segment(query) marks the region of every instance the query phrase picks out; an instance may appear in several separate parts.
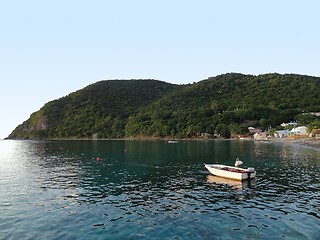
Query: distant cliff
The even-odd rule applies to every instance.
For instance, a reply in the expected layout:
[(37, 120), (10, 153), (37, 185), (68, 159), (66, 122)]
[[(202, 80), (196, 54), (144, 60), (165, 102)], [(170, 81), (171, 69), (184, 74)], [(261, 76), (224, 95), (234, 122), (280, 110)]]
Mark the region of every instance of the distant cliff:
[(270, 126), (274, 127), (285, 121), (290, 121), (303, 111), (320, 111), (320, 78), (293, 74), (266, 74), (257, 76), (229, 73), (210, 78), (193, 84), (183, 85), (177, 85), (155, 80), (117, 80), (101, 81), (59, 99), (47, 103), (38, 111), (32, 114), (29, 119), (20, 125), (9, 135), (8, 139), (46, 139), (69, 138), (110, 138), (153, 137), (198, 137), (202, 132), (211, 134), (216, 130), (224, 129), (232, 133), (246, 133), (248, 123), (265, 128)]

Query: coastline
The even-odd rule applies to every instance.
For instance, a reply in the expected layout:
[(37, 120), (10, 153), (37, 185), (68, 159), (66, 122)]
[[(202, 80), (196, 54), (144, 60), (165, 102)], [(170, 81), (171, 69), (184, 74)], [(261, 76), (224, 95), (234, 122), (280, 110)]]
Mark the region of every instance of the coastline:
[(273, 138), (269, 141), (276, 142), (286, 143), (295, 144), (311, 147), (320, 149), (320, 139), (310, 138)]
[[(143, 137), (141, 138), (101, 138), (97, 139), (91, 138), (65, 138), (43, 139), (10, 139), (6, 138), (1, 140), (29, 140), (52, 141), (60, 141), (58, 140), (67, 141), (75, 141), (73, 140), (80, 141), (124, 141), (122, 140), (131, 141), (257, 141), (252, 138), (241, 139), (237, 138), (231, 138), (227, 139), (223, 138), (171, 138), (149, 137)], [(269, 140), (270, 142), (279, 143), (285, 143), (296, 144), (315, 148), (320, 149), (320, 139), (310, 138), (274, 138), (274, 137)]]

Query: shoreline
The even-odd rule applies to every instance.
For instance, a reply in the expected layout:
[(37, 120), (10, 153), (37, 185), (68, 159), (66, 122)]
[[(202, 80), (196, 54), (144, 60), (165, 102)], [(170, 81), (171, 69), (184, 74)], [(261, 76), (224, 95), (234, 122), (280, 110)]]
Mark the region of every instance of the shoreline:
[(296, 144), (304, 146), (306, 146), (320, 149), (320, 139), (310, 138), (273, 138), (269, 141), (274, 142), (285, 143)]
[[(45, 139), (1, 139), (4, 140), (23, 140), (44, 141), (60, 141), (58, 140), (65, 141), (257, 141), (252, 138), (241, 139), (237, 138), (223, 139), (225, 138), (169, 138), (146, 137), (144, 138), (101, 138), (97, 139), (81, 138), (77, 138)], [(274, 137), (267, 141), (277, 143), (285, 143), (296, 144), (320, 149), (320, 139), (310, 138), (274, 138)]]

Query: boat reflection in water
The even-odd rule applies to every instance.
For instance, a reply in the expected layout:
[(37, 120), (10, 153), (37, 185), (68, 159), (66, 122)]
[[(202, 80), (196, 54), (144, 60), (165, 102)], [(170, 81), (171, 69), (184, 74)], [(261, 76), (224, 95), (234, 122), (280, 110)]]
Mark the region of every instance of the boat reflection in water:
[(215, 185), (216, 186), (220, 185), (222, 184), (231, 186), (233, 189), (237, 190), (241, 190), (249, 188), (255, 188), (256, 184), (255, 179), (252, 179), (240, 181), (226, 178), (216, 176), (212, 175), (208, 175), (207, 178), (207, 182)]

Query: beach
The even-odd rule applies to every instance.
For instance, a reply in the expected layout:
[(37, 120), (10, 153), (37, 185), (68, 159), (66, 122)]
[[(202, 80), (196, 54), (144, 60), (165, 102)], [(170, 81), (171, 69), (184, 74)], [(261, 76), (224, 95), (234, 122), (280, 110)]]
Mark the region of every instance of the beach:
[(287, 143), (303, 145), (311, 147), (318, 148), (320, 149), (320, 139), (312, 138), (271, 138), (271, 141), (276, 142), (283, 142)]

